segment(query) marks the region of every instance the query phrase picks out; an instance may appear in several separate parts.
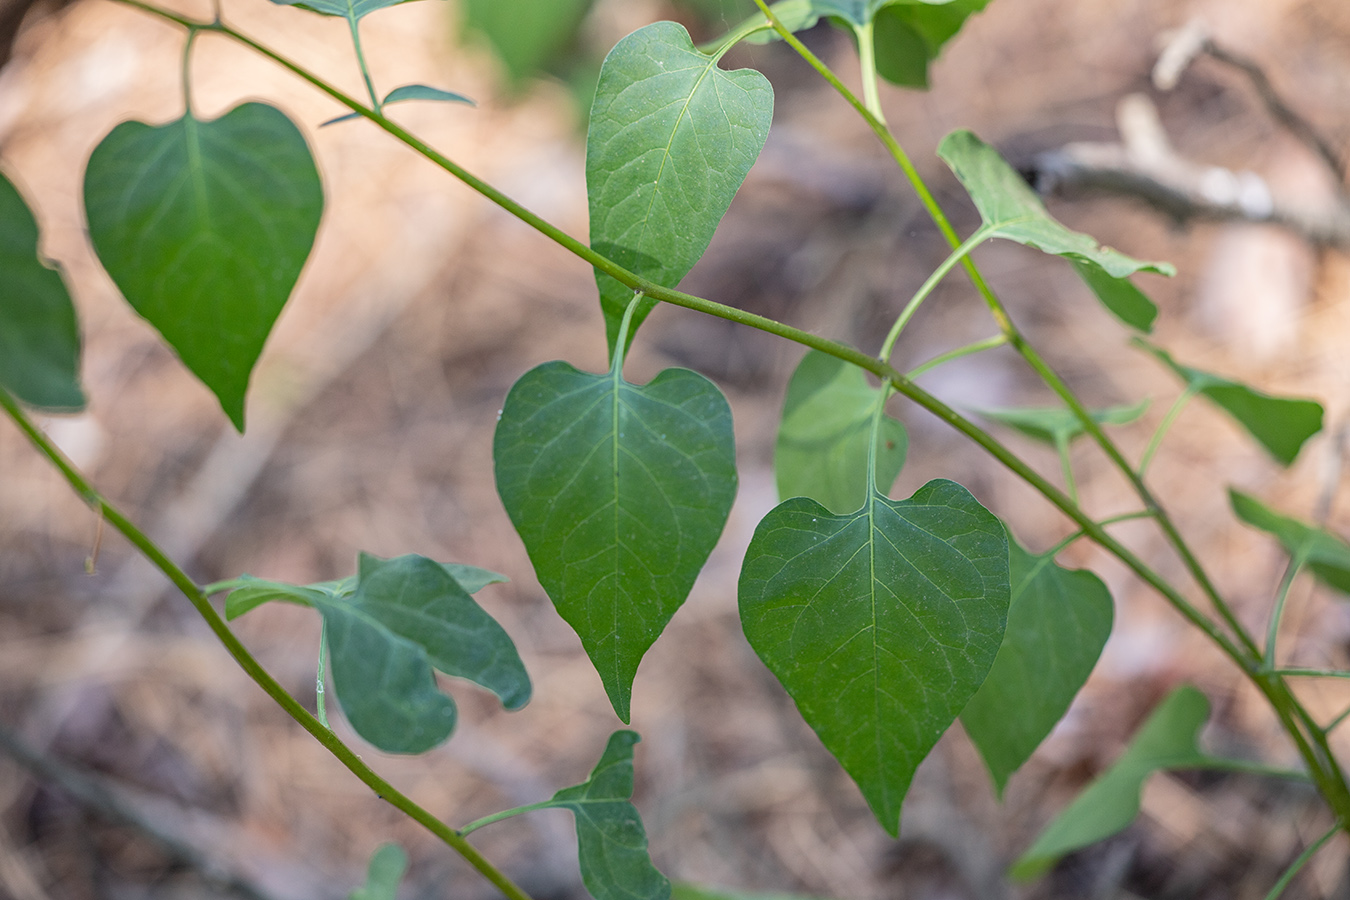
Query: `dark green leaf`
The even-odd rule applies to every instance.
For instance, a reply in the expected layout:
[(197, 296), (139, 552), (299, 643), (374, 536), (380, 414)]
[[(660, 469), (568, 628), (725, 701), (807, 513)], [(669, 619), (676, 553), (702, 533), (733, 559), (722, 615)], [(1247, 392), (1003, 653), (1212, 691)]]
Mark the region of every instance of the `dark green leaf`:
[(1036, 194), (1013, 168), (992, 148), (968, 131), (955, 131), (944, 139), (937, 152), (967, 189), (992, 236), (1008, 239), (1069, 260), (1103, 304), (1126, 325), (1145, 332), (1150, 331), (1157, 308), (1129, 282), (1129, 275), (1142, 271), (1171, 275), (1175, 269), (1164, 263), (1140, 262), (1101, 245), (1089, 236), (1071, 231), (1051, 217)]
[[(696, 50), (683, 26), (661, 21), (632, 33), (616, 45), (604, 62), (590, 119), (586, 163), (592, 247), (627, 268), (666, 287), (675, 287), (705, 251), (716, 228), (764, 144), (773, 114), (773, 92), (766, 78), (755, 70), (723, 71), (716, 58)], [(615, 280), (596, 271), (611, 350), (633, 292)], [(634, 317), (628, 340), (653, 307), (656, 301), (644, 301)]]
[(393, 89), (383, 100), (384, 105), (414, 100), (463, 103), (472, 106), (476, 105), (474, 101), (466, 96), (421, 84), (409, 84)]
[[(860, 507), (867, 495), (868, 445), (873, 415), (881, 390), (870, 386), (863, 370), (824, 353), (812, 350), (803, 358), (789, 384), (775, 451), (774, 464), (780, 498), (802, 496), (811, 498), (837, 514), (852, 512)], [(907, 449), (907, 436), (903, 424), (887, 415), (882, 421), (877, 443), (877, 487), (885, 494), (903, 466)]]
[(528, 551), (540, 582), (565, 620), (577, 631), (620, 718), (628, 722), (632, 684), (639, 662), (686, 597), (725, 524), (736, 490), (735, 448), (730, 409), (720, 391), (705, 378), (687, 370), (669, 369), (643, 387), (624, 382), (617, 363), (605, 376), (582, 372), (563, 362), (550, 362), (525, 374), (508, 394), (499, 422), (494, 446), (497, 486), (505, 506)]
[(573, 41), (594, 0), (467, 0), (464, 9), (466, 31), (484, 38), (503, 62), (511, 79), (518, 84), (544, 71)]
[(747, 551), (739, 585), (740, 617), (749, 642), (794, 699), (803, 716), (859, 786), (883, 828), (897, 835), (901, 805), (916, 767), (979, 688), (997, 655), (1006, 623), (1010, 593), (1007, 536), (1001, 523), (958, 484), (939, 480), (922, 487), (909, 501), (893, 501), (874, 491), (859, 512), (837, 517), (814, 501), (797, 497), (779, 505), (760, 523)]
[(38, 230), (35, 218), (15, 186), (0, 173), (0, 389), (7, 390), (23, 403), (49, 411), (73, 411), (84, 408), (86, 400), (79, 383), (80, 336), (74, 307), (61, 275), (41, 262), (38, 256)]
[(1205, 396), (1231, 416), (1282, 465), (1289, 466), (1297, 456), (1306, 440), (1322, 429), (1323, 407), (1310, 399), (1274, 397), (1222, 377), (1178, 364), (1168, 352), (1142, 341), (1135, 341), (1138, 345), (1149, 351), (1187, 384), (1188, 388)]
[(1182, 686), (1174, 691), (1159, 705), (1137, 733), (1124, 754), (1065, 809), (1040, 836), (1033, 845), (1014, 865), (1011, 874), (1018, 879), (1035, 878), (1050, 868), (1063, 855), (1102, 840), (1126, 828), (1138, 814), (1143, 782), (1155, 771), (1169, 769), (1204, 768), (1212, 759), (1200, 751), (1197, 744), (1198, 734), (1209, 713), (1209, 704), (1203, 694), (1191, 686)]
[[(1070, 409), (1058, 408), (1019, 408), (979, 410), (981, 416), (1007, 426), (1032, 439), (1055, 446), (1063, 442), (1070, 442), (1085, 433), (1085, 429), (1076, 415)], [(1150, 403), (1146, 400), (1132, 406), (1119, 406), (1089, 411), (1094, 421), (1104, 425), (1122, 425), (1134, 422), (1147, 411)]]
[(1339, 591), (1350, 594), (1350, 545), (1329, 531), (1277, 513), (1253, 497), (1230, 489), (1230, 500), (1236, 516), (1244, 523), (1273, 535), (1293, 558), (1304, 562), (1318, 579)]
[(906, 87), (927, 88), (929, 84), (929, 70), (931, 63), (937, 59), (946, 43), (956, 35), (970, 16), (983, 10), (990, 0), (954, 0), (940, 5), (913, 2), (891, 3), (876, 11), (874, 21), (875, 56), (878, 74), (892, 83)]
[(406, 871), (408, 862), (406, 852), (398, 844), (385, 844), (377, 848), (370, 859), (366, 884), (349, 895), (349, 900), (396, 900), (397, 889)]
[(1009, 535), (1012, 593), (1006, 633), (989, 676), (960, 715), (964, 727), (984, 759), (1000, 797), (1009, 776), (1025, 762), (1063, 716), (1096, 663), (1113, 626), (1113, 601), (1104, 583), (1090, 572), (1060, 568), (1050, 555), (1032, 556)]
[(634, 787), (633, 747), (641, 739), (633, 731), (618, 731), (612, 735), (602, 756), (585, 783), (557, 791), (550, 805), (570, 810), (575, 816), (578, 841), (578, 856), (584, 884), (595, 900), (667, 900), (672, 892), (670, 882), (651, 863), (646, 834), (638, 812), (630, 800)]
[(236, 428), (243, 431), (245, 395), (252, 370), (312, 247), (324, 203), (319, 177), (303, 136), (279, 109), (249, 102), (208, 123), (189, 116), (159, 127), (128, 121), (114, 129), (94, 150), (85, 176), (85, 202), (92, 242), (104, 266), (130, 304), (157, 329), (198, 377), (214, 392)]
[(271, 0), (276, 5), (294, 6), (298, 8), (328, 16), (343, 18), (353, 21), (358, 21), (367, 14), (405, 2), (410, 0)]
[[(270, 601), (289, 602), (313, 607), (316, 594), (333, 599), (343, 599), (355, 593), (359, 578), (354, 575), (343, 579), (301, 586), (261, 579), (245, 574), (236, 579), (213, 586), (212, 594), (229, 591), (225, 609), (227, 619), (232, 620)], [(473, 594), (490, 584), (508, 582), (507, 576), (476, 567), (450, 563), (437, 563), (468, 593)]]

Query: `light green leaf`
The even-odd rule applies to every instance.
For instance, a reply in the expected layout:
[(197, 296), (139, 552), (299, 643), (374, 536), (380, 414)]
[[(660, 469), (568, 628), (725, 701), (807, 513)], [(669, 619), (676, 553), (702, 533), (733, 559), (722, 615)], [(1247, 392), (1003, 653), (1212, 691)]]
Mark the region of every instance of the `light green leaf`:
[(75, 310), (61, 274), (43, 264), (38, 257), (38, 230), (35, 218), (15, 186), (0, 172), (0, 387), (30, 406), (56, 411), (77, 411), (85, 406), (85, 397), (79, 383), (80, 337)]
[(946, 43), (958, 33), (970, 16), (983, 10), (991, 0), (954, 0), (940, 5), (913, 2), (891, 3), (877, 10), (873, 23), (875, 55), (878, 74), (896, 85), (926, 89), (929, 85), (929, 67), (938, 57)]
[(349, 895), (349, 900), (396, 900), (398, 886), (406, 871), (408, 863), (407, 854), (400, 845), (391, 843), (382, 845), (373, 852), (369, 865), (366, 884)]
[(463, 103), (472, 106), (476, 105), (472, 99), (464, 95), (447, 91), (421, 84), (411, 84), (401, 86), (390, 91), (383, 101), (384, 105), (414, 100)]
[(961, 714), (962, 724), (984, 759), (1000, 798), (1010, 775), (1026, 761), (1062, 717), (1095, 665), (1113, 626), (1113, 603), (1105, 584), (1091, 572), (1060, 568), (1050, 555), (1033, 556), (1009, 536), (1012, 593), (1006, 633), (989, 675)]
[(367, 14), (405, 2), (410, 0), (271, 0), (275, 5), (291, 6), (328, 16), (343, 18), (352, 21), (358, 21)]
[(517, 85), (547, 69), (573, 42), (594, 0), (468, 0), (463, 5), (466, 31), (484, 38), (502, 61), (510, 77)]
[[(724, 71), (717, 66), (718, 58), (697, 51), (683, 26), (661, 21), (630, 34), (616, 45), (604, 61), (590, 118), (586, 165), (592, 247), (616, 262), (665, 287), (675, 287), (703, 254), (716, 228), (765, 143), (772, 117), (774, 94), (766, 78), (755, 70)], [(620, 322), (634, 293), (619, 282), (596, 271), (611, 350), (617, 338)], [(634, 317), (628, 340), (656, 303), (645, 299)]]
[[(1060, 407), (1048, 408), (1015, 408), (980, 410), (978, 415), (1007, 426), (1032, 439), (1054, 446), (1070, 442), (1085, 434), (1085, 429), (1078, 417), (1069, 409)], [(1150, 402), (1146, 400), (1132, 406), (1119, 406), (1089, 411), (1093, 420), (1102, 425), (1120, 425), (1129, 424), (1139, 419), (1148, 409)]]
[(1168, 352), (1137, 339), (1135, 343), (1154, 355), (1187, 384), (1188, 388), (1205, 396), (1234, 418), (1280, 464), (1287, 467), (1295, 460), (1306, 440), (1321, 430), (1323, 413), (1322, 405), (1308, 399), (1276, 397), (1258, 391), (1220, 376), (1178, 364)]
[[(812, 350), (805, 356), (790, 380), (775, 450), (774, 465), (780, 498), (807, 496), (839, 514), (855, 511), (862, 505), (867, 493), (868, 448), (873, 413), (880, 395), (880, 388), (869, 385), (863, 370), (827, 354)], [(902, 423), (886, 415), (882, 421), (877, 443), (877, 485), (883, 493), (887, 492), (903, 466), (907, 450), (907, 434)]]
[(922, 488), (908, 501), (893, 501), (874, 491), (858, 512), (838, 517), (808, 498), (790, 499), (770, 512), (758, 526), (747, 551), (738, 587), (742, 625), (752, 647), (793, 697), (803, 717), (858, 784), (882, 827), (897, 835), (901, 805), (917, 766), (979, 688), (997, 655), (1005, 627), (1010, 597), (1007, 536), (1001, 523), (958, 484), (937, 479)]
[(1123, 755), (1064, 810), (1015, 864), (1010, 874), (1016, 879), (1032, 879), (1045, 872), (1063, 855), (1109, 837), (1127, 827), (1138, 814), (1143, 783), (1154, 771), (1170, 769), (1205, 768), (1213, 759), (1200, 751), (1197, 744), (1198, 734), (1209, 714), (1208, 700), (1194, 687), (1182, 686), (1171, 693), (1154, 711), (1137, 733)]
[(1129, 280), (1130, 275), (1143, 271), (1171, 275), (1175, 270), (1166, 263), (1140, 262), (1101, 245), (1091, 237), (1069, 230), (1050, 216), (1041, 201), (1019, 174), (992, 148), (968, 131), (956, 131), (944, 138), (937, 153), (966, 187), (992, 237), (1008, 239), (1069, 260), (1105, 307), (1124, 323), (1143, 332), (1150, 331), (1157, 309)]
[(1350, 594), (1350, 544), (1325, 529), (1279, 514), (1252, 496), (1230, 489), (1230, 500), (1236, 517), (1248, 525), (1273, 535), (1293, 559), (1303, 561), (1319, 580), (1341, 592)]
[(633, 747), (641, 738), (633, 731), (618, 731), (612, 735), (602, 756), (586, 782), (558, 791), (550, 802), (551, 806), (570, 810), (575, 816), (578, 841), (578, 857), (584, 885), (595, 900), (667, 900), (671, 894), (671, 884), (651, 862), (645, 830), (638, 812), (631, 802), (634, 784)]
[(818, 898), (786, 894), (750, 892), (721, 888), (710, 887), (680, 882), (674, 882), (673, 887), (672, 900), (818, 900)]
[(113, 130), (92, 153), (85, 176), (85, 202), (92, 242), (102, 263), (129, 303), (159, 331), (187, 365), (216, 395), (235, 427), (243, 431), (245, 395), (252, 370), (272, 327), (297, 280), (314, 241), (324, 202), (319, 176), (303, 136), (282, 112), (264, 104), (246, 103), (213, 121), (199, 121), (190, 115), (160, 127), (126, 121)]
[(494, 448), (498, 492), (534, 564), (539, 580), (560, 613), (580, 637), (621, 720), (628, 722), (633, 678), (642, 657), (683, 602), (723, 529), (736, 491), (735, 448), (730, 409), (720, 391), (704, 377), (687, 370), (670, 368), (643, 387), (622, 380), (618, 353), (610, 374), (584, 373), (563, 362), (547, 363), (525, 374), (510, 391), (499, 420)]

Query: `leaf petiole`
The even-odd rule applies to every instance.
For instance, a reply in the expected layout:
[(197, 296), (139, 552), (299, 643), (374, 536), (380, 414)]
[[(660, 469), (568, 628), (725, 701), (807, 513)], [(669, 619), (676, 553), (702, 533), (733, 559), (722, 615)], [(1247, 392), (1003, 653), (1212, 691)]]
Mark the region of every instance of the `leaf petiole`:
[(548, 800), (513, 808), (488, 815), (467, 824), (456, 831), (463, 837), (483, 827), (521, 814), (544, 809), (559, 808), (560, 804), (554, 800)]
[(988, 226), (982, 226), (965, 241), (955, 248), (924, 282), (912, 297), (895, 322), (883, 343), (879, 358), (889, 362), (895, 344), (903, 330), (912, 318), (921, 304), (956, 265), (964, 260), (975, 248), (988, 239), (992, 231)]
[(1331, 828), (1301, 854), (1284, 873), (1266, 896), (1264, 900), (1276, 900), (1283, 892), (1293, 879), (1311, 859), (1331, 838), (1341, 830), (1343, 824), (1339, 819)]
[(911, 380), (943, 364), (965, 356), (1006, 345), (1008, 341), (1007, 336), (1001, 333), (992, 337), (956, 348), (934, 357), (905, 373), (905, 377)]
[(1138, 477), (1142, 479), (1155, 454), (1159, 448), (1164, 437), (1186, 405), (1199, 392), (1189, 385), (1181, 394), (1169, 409), (1164, 418), (1151, 438), (1141, 458), (1137, 471)]
[(1281, 580), (1277, 593), (1275, 605), (1269, 622), (1263, 661), (1263, 667), (1267, 670), (1274, 670), (1278, 632), (1292, 584), (1307, 561), (1303, 554), (1296, 554), (1290, 561)]

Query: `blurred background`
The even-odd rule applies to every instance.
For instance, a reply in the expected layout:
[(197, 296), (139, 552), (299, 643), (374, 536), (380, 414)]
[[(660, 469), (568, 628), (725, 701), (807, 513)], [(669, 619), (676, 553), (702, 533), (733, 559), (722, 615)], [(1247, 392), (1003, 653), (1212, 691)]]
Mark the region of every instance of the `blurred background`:
[[(594, 371), (604, 367), (604, 333), (589, 269), (363, 122), (316, 128), (342, 109), (277, 68), (209, 34), (197, 43), (195, 110), (208, 118), (255, 97), (278, 104), (308, 132), (329, 198), (317, 247), (253, 378), (247, 436), (234, 434), (211, 397), (122, 301), (85, 243), (80, 198), (83, 164), (98, 141), (124, 118), (161, 122), (181, 115), (180, 31), (120, 4), (78, 0), (29, 10), (0, 76), (0, 164), (38, 212), (45, 254), (65, 268), (82, 319), (88, 412), (42, 422), (67, 453), (202, 584), (242, 573), (303, 583), (351, 575), (358, 551), (472, 563), (510, 576), (478, 597), (514, 638), (537, 686), (528, 708), (506, 715), (484, 691), (452, 684), (462, 723), (448, 744), (417, 759), (384, 757), (335, 724), (382, 774), (454, 825), (584, 780), (617, 722), (578, 641), (542, 593), (491, 484), (491, 433), (506, 390), (527, 368), (557, 357)], [(731, 521), (690, 599), (645, 660), (636, 680), (637, 794), (658, 866), (675, 880), (838, 898), (1258, 898), (1331, 819), (1308, 788), (1240, 775), (1160, 774), (1148, 783), (1139, 820), (1126, 833), (1068, 859), (1037, 884), (1008, 885), (1001, 872), (1085, 783), (1108, 766), (1155, 703), (1178, 683), (1196, 683), (1215, 707), (1203, 741), (1211, 751), (1293, 766), (1298, 760), (1263, 704), (1221, 656), (1122, 570), (1080, 541), (1060, 561), (1094, 568), (1113, 590), (1118, 624), (1094, 676), (1062, 724), (996, 803), (978, 755), (956, 726), (919, 771), (897, 841), (889, 839), (741, 636), (734, 597), (740, 557), (758, 519), (777, 502), (770, 463), (777, 417), (800, 348), (693, 312), (660, 308), (639, 334), (626, 374), (639, 382), (674, 364), (699, 370), (722, 386), (734, 409), (742, 484)], [(1277, 202), (1315, 219), (1347, 201), (1327, 162), (1274, 119), (1247, 75), (1202, 53), (1165, 92), (1150, 79), (1161, 48), (1197, 19), (1217, 44), (1256, 62), (1282, 97), (1344, 156), (1350, 143), (1350, 6), (1340, 0), (995, 0), (943, 52), (926, 92), (882, 87), (888, 120), (965, 234), (979, 220), (932, 150), (949, 129), (970, 127), (1048, 188), (1054, 215), (1135, 257), (1174, 262), (1179, 276), (1139, 280), (1162, 309), (1155, 336), (1183, 362), (1326, 405), (1328, 428), (1282, 471), (1212, 408), (1193, 403), (1166, 440), (1149, 476), (1247, 623), (1260, 629), (1284, 562), (1274, 543), (1233, 523), (1224, 490), (1234, 484), (1284, 511), (1350, 534), (1350, 508), (1337, 500), (1350, 389), (1350, 260), (1292, 227), (1178, 220), (1127, 197), (1086, 195), (1049, 170), (1065, 147), (1160, 138), (1177, 160), (1259, 176)], [(9, 423), (0, 426), (0, 897), (28, 900), (218, 897), (318, 900), (348, 896), (378, 843), (401, 841), (412, 860), (401, 898), (489, 898), (495, 891), (430, 837), (375, 798), (249, 683), (169, 586), (87, 510)], [(778, 92), (770, 142), (686, 289), (874, 350), (892, 319), (947, 250), (870, 131), (787, 47), (738, 48), (726, 62), (762, 68)], [(541, 1), (561, 27), (520, 41), (505, 61), (463, 23), (491, 19), (491, 0), (400, 5), (365, 18), (362, 33), (378, 86), (420, 81), (474, 97), (479, 106), (407, 104), (392, 115), (466, 167), (572, 233), (585, 237), (584, 110), (603, 52), (632, 28), (673, 16), (705, 40), (741, 18), (748, 2), (639, 0)], [(1092, 299), (1067, 265), (1000, 243), (977, 251), (988, 278), (1050, 361), (1093, 406), (1154, 401), (1141, 424), (1116, 435), (1135, 458), (1180, 388)], [(894, 497), (940, 475), (959, 479), (1039, 552), (1071, 531), (1047, 505), (922, 411), (896, 404), (910, 431), (911, 455)], [(541, 900), (582, 897), (569, 814), (550, 810), (477, 833), (485, 853)], [(346, 24), (258, 0), (225, 0), (227, 20), (360, 96)], [(313, 704), (318, 616), (278, 604), (237, 621), (237, 633), (297, 698)], [(930, 372), (924, 386), (965, 411), (1052, 400), (1011, 353), (996, 350)], [(996, 332), (966, 280), (953, 275), (910, 326), (896, 353), (900, 368)], [(1291, 601), (1285, 650), (1301, 666), (1348, 666), (1350, 619), (1340, 598), (1300, 582)], [(1333, 841), (1289, 888), (1288, 898), (1350, 897), (1350, 847)], [(1101, 516), (1128, 509), (1125, 489), (1098, 455), (1077, 455), (1084, 502)], [(1328, 680), (1299, 685), (1310, 710), (1328, 720), (1350, 703), (1350, 688)], [(850, 41), (822, 25), (805, 40), (857, 85)], [(1185, 574), (1145, 526), (1118, 532), (1170, 578)], [(1008, 439), (1054, 479), (1055, 456), (1012, 435)]]

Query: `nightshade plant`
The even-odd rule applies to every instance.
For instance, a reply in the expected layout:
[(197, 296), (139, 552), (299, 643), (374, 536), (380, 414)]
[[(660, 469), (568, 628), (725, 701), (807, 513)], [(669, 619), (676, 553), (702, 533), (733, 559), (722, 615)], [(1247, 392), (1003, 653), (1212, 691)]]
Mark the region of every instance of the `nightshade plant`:
[[(184, 117), (167, 124), (122, 123), (94, 150), (85, 175), (85, 206), (93, 249), (129, 303), (158, 330), (242, 432), (246, 386), (269, 331), (305, 263), (323, 210), (323, 189), (303, 133), (276, 107), (249, 102), (210, 122), (193, 115), (187, 62), (196, 36), (212, 32), (253, 48), (406, 145), (594, 267), (610, 355), (609, 371), (592, 374), (555, 360), (524, 374), (505, 398), (493, 450), (498, 491), (550, 599), (580, 638), (620, 719), (629, 721), (637, 666), (685, 599), (725, 526), (737, 485), (731, 411), (719, 388), (698, 373), (672, 368), (642, 386), (623, 377), (632, 337), (654, 306), (664, 302), (770, 332), (807, 350), (789, 385), (774, 459), (781, 502), (756, 528), (739, 577), (739, 611), (746, 638), (859, 789), (885, 831), (895, 836), (913, 771), (959, 716), (1000, 792), (1061, 717), (1090, 673), (1112, 628), (1112, 599), (1099, 577), (1057, 565), (1056, 554), (1078, 538), (1100, 544), (1205, 634), (1262, 693), (1303, 761), (1303, 771), (1279, 771), (1204, 754), (1196, 742), (1209, 705), (1196, 689), (1182, 686), (1159, 706), (1120, 761), (1063, 813), (1011, 869), (1016, 877), (1035, 877), (1066, 853), (1124, 828), (1136, 812), (1142, 780), (1159, 768), (1235, 768), (1310, 781), (1337, 821), (1323, 841), (1350, 825), (1350, 789), (1327, 736), (1343, 720), (1316, 721), (1289, 686), (1296, 677), (1348, 674), (1284, 667), (1275, 649), (1288, 588), (1302, 571), (1341, 591), (1350, 591), (1350, 545), (1234, 491), (1235, 516), (1274, 537), (1291, 557), (1262, 637), (1247, 632), (1146, 483), (1144, 472), (1183, 405), (1199, 395), (1219, 406), (1285, 467), (1321, 427), (1322, 408), (1312, 400), (1279, 398), (1183, 364), (1136, 337), (1183, 386), (1139, 462), (1130, 462), (1104, 429), (1138, 421), (1144, 405), (1091, 411), (1027, 341), (970, 255), (995, 237), (1063, 258), (1125, 327), (1147, 335), (1158, 310), (1130, 278), (1140, 272), (1171, 273), (1168, 264), (1135, 260), (1059, 224), (998, 152), (965, 130), (948, 135), (936, 151), (969, 193), (983, 224), (961, 238), (884, 122), (877, 83), (926, 85), (928, 64), (986, 0), (755, 0), (758, 11), (716, 43), (697, 48), (680, 24), (656, 22), (622, 39), (603, 63), (590, 119), (586, 173), (592, 219), (589, 245), (545, 222), (385, 117), (383, 107), (402, 100), (463, 101), (461, 94), (409, 84), (380, 96), (360, 49), (360, 20), (397, 0), (294, 3), (305, 11), (347, 19), (368, 96), (358, 100), (222, 21), (192, 19), (142, 0), (115, 0), (185, 29)], [(74, 411), (83, 407), (76, 314), (59, 275), (38, 260), (36, 222), (13, 184), (0, 177), (0, 406), (81, 495), (182, 591), (253, 680), (366, 784), (445, 842), (513, 900), (528, 896), (465, 839), (476, 829), (536, 808), (566, 808), (576, 815), (582, 878), (596, 900), (670, 897), (671, 883), (652, 865), (632, 795), (634, 731), (614, 732), (589, 779), (540, 802), (451, 828), (386, 783), (329, 729), (321, 693), (316, 717), (285, 692), (230, 631), (227, 621), (275, 600), (313, 608), (324, 624), (322, 656), (341, 710), (361, 738), (388, 752), (420, 753), (449, 738), (456, 705), (435, 684), (436, 670), (492, 690), (507, 710), (527, 703), (532, 686), (510, 638), (471, 596), (504, 576), (463, 564), (361, 555), (350, 578), (301, 587), (246, 576), (201, 587), (101, 495), (36, 426), (26, 410)], [(773, 112), (773, 89), (758, 71), (722, 67), (724, 53), (742, 41), (783, 40), (837, 90), (875, 132), (952, 248), (875, 347), (855, 348), (676, 289), (701, 254), (765, 142)], [(908, 450), (905, 426), (886, 409), (896, 393), (950, 425), (1030, 485), (1071, 521), (1073, 533), (1045, 554), (1032, 554), (961, 484), (938, 478), (903, 500), (889, 496)], [(980, 416), (1058, 449), (1064, 488), (1037, 473), (995, 435), (914, 383), (918, 372), (995, 347), (1010, 346), (1062, 402), (1053, 409), (988, 410)], [(889, 362), (898, 338), (935, 287), (960, 267), (988, 306), (994, 334), (902, 373)], [(1099, 521), (1077, 501), (1069, 446), (1091, 442), (1134, 488), (1139, 511)], [(1195, 602), (1109, 532), (1121, 519), (1148, 519), (1184, 564), (1201, 599)], [(794, 34), (823, 20), (854, 36), (864, 93), (859, 99)], [(381, 848), (356, 898), (392, 898), (407, 861), (398, 848)], [(518, 3), (468, 4), (490, 37)], [(726, 896), (680, 885), (681, 897)], [(576, 20), (587, 4), (571, 3), (564, 18)], [(527, 46), (510, 63), (529, 66)]]

